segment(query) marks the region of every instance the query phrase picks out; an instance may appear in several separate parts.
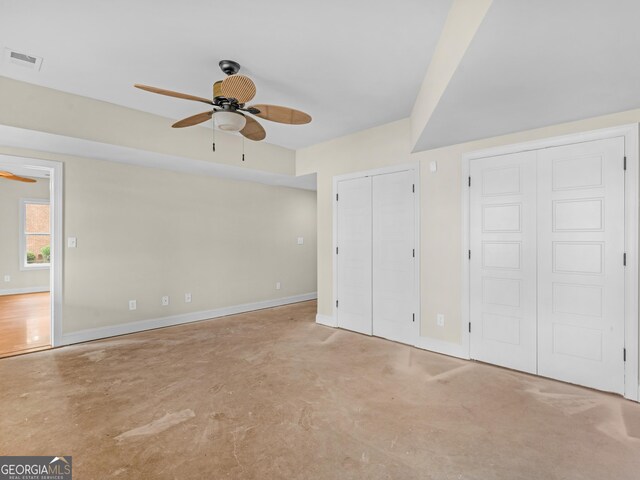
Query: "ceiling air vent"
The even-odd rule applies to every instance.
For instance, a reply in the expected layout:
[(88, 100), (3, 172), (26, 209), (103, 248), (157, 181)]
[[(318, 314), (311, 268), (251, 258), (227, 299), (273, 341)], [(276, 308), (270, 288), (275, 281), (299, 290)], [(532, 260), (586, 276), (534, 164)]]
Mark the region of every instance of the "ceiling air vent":
[(43, 58), (30, 55), (7, 48), (5, 50), (5, 57), (10, 63), (22, 66), (36, 71), (40, 70)]

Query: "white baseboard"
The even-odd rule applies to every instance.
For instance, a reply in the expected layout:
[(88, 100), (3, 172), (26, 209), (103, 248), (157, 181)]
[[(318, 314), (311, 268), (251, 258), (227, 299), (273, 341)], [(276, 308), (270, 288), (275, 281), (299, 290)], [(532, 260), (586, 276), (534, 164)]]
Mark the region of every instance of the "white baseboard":
[(63, 334), (61, 345), (66, 345), (133, 333), (154, 329), (216, 318), (268, 308), (317, 299), (317, 292), (310, 293), (234, 306), (205, 311), (194, 312), (115, 325), (89, 329)]
[(424, 337), (419, 337), (414, 345), (415, 347), (433, 352), (447, 355), (464, 359), (469, 359), (469, 353), (467, 348), (460, 344)]
[(333, 316), (318, 314), (316, 316), (316, 323), (327, 326), (332, 327), (337, 327), (337, 322), (336, 320)]
[(50, 292), (50, 286), (38, 286), (36, 287), (29, 287), (10, 289), (0, 289), (0, 296), (10, 295), (23, 294), (33, 293)]

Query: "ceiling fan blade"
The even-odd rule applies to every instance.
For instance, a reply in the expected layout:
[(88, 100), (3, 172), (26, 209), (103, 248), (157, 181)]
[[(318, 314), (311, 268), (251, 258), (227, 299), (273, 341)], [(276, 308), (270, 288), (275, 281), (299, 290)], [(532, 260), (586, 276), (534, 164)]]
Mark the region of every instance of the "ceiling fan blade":
[(235, 74), (237, 75), (231, 75), (224, 79), (221, 86), (221, 91), (223, 96), (229, 98), (235, 98), (240, 103), (245, 103), (253, 99), (256, 93), (256, 87), (253, 81), (249, 78), (245, 76)]
[(8, 180), (13, 180), (28, 183), (35, 183), (36, 181), (35, 179), (18, 176), (6, 171), (0, 171), (0, 177), (2, 177)]
[(212, 100), (202, 97), (195, 96), (178, 92), (167, 90), (145, 85), (135, 84), (134, 87), (150, 92), (164, 95), (178, 98), (196, 101), (213, 105)]
[(306, 124), (312, 121), (311, 116), (304, 112), (286, 107), (273, 105), (257, 104), (248, 108), (257, 108), (261, 112), (254, 115), (258, 117), (268, 120), (280, 123), (297, 125), (302, 124)]
[(210, 111), (197, 114), (181, 120), (177, 122), (172, 125), (173, 128), (180, 128), (197, 125), (211, 119), (214, 111)]
[(251, 117), (245, 116), (246, 120), (246, 124), (244, 128), (240, 132), (243, 136), (251, 140), (255, 141), (259, 141), (263, 140), (266, 136), (266, 132), (262, 126), (258, 121)]

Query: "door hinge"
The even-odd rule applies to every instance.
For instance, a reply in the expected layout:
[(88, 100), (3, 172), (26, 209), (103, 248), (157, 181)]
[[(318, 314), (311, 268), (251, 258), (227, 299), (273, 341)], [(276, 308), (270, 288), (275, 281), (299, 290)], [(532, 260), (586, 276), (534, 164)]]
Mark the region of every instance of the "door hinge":
[(339, 194), (336, 194), (336, 200), (337, 202), (339, 198)]
[(415, 322), (415, 313), (413, 313), (412, 316), (412, 321)]
[(471, 250), (468, 250), (468, 259), (471, 259)]
[(336, 247), (336, 255), (338, 255), (339, 247)]
[(626, 258), (627, 256), (626, 251), (623, 255), (623, 266), (626, 266), (627, 263)]
[(626, 362), (626, 348), (623, 348), (623, 361)]
[(469, 176), (468, 179), (468, 185), (470, 188), (471, 184), (471, 176)]
[(412, 255), (415, 259), (415, 249), (413, 249), (412, 251)]
[(340, 301), (336, 300), (336, 308), (338, 308), (339, 302)]
[(625, 156), (624, 159), (623, 168), (626, 172), (627, 168), (627, 157)]
[(412, 184), (412, 193), (415, 193), (415, 184)]
[(471, 322), (469, 322), (468, 325), (468, 330), (470, 334), (471, 332)]

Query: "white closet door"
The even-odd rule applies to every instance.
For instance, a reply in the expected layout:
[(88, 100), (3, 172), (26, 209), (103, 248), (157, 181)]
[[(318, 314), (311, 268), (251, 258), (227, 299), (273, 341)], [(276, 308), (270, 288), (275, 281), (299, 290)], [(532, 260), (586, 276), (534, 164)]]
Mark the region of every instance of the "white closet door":
[(498, 365), (531, 373), (536, 373), (536, 152), (525, 152), (470, 161), (471, 182), (470, 193), (470, 246), (471, 250), (470, 269), (470, 302), (471, 338), (470, 348), (471, 358)]
[(539, 257), (538, 286), (539, 338), (539, 374), (573, 383), (623, 394), (624, 386), (623, 348), (624, 344), (624, 173), (623, 169), (624, 141), (621, 137), (547, 149), (539, 151), (538, 210), (539, 214), (538, 239)]
[(337, 323), (339, 327), (371, 335), (372, 331), (372, 232), (371, 228), (372, 214), (372, 183), (370, 177), (352, 179), (338, 182), (337, 235), (338, 254), (337, 259)]
[(404, 343), (413, 344), (415, 340), (417, 329), (415, 321), (416, 303), (414, 258), (415, 221), (413, 184), (414, 176), (412, 170), (373, 176), (373, 335)]

